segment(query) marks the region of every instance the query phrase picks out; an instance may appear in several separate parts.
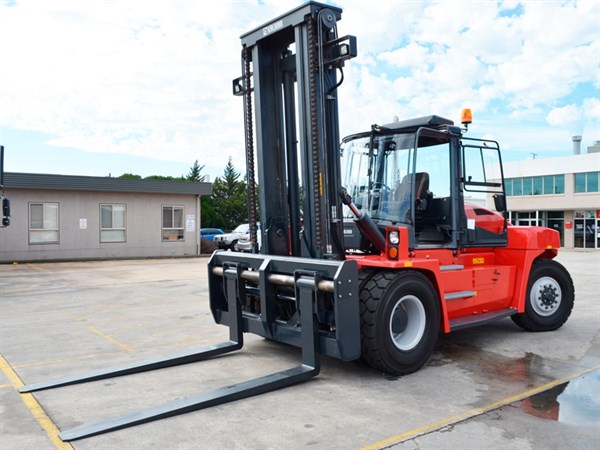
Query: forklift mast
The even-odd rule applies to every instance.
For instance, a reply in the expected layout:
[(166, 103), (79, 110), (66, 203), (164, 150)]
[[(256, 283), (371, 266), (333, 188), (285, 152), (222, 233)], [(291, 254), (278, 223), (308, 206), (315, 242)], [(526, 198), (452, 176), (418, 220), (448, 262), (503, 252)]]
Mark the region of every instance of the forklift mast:
[[(338, 195), (340, 175), (338, 106), (336, 91), (343, 79), (343, 66), (345, 60), (356, 56), (356, 39), (352, 36), (338, 37), (336, 24), (341, 18), (341, 9), (311, 1), (242, 36), (242, 76), (233, 81), (233, 93), (244, 97), (246, 159), (248, 171), (248, 203), (251, 242), (256, 243), (256, 210), (260, 211), (262, 242), (262, 254), (344, 260), (343, 229), (340, 200)], [(257, 197), (256, 190), (257, 181), (260, 189)]]

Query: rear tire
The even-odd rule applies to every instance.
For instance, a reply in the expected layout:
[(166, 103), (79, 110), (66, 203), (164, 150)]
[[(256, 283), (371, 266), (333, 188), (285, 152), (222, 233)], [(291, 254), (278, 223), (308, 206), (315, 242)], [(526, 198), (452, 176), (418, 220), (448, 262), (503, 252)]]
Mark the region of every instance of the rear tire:
[(368, 279), (360, 293), (361, 309), (361, 323), (362, 357), (363, 361), (374, 368), (393, 375), (404, 375), (417, 371), (427, 362), (437, 342), (440, 326), (439, 300), (435, 290), (427, 278), (417, 271), (408, 270), (400, 272), (378, 272)]
[(569, 273), (562, 265), (555, 261), (546, 259), (539, 259), (533, 262), (529, 278), (526, 294), (525, 312), (511, 316), (514, 323), (526, 330), (535, 332), (544, 331), (552, 331), (561, 327), (567, 320), (571, 313), (574, 303), (574, 285)]

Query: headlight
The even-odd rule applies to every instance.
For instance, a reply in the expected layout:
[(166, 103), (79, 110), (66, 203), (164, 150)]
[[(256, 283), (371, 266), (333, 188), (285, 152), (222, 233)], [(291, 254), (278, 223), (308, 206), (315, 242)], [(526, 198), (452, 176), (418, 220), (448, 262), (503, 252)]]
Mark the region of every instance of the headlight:
[(390, 244), (394, 245), (398, 245), (399, 241), (399, 235), (398, 231), (391, 231), (388, 236)]

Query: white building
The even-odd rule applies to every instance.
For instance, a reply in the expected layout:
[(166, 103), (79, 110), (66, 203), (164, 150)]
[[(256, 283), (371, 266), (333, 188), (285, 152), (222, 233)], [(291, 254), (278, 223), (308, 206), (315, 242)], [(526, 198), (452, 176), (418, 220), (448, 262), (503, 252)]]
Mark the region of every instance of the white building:
[(588, 153), (582, 154), (578, 151), (581, 138), (576, 136), (573, 139), (575, 153), (571, 156), (525, 160), (504, 163), (504, 174), (506, 185), (507, 203), (510, 221), (516, 225), (538, 225), (556, 229), (561, 234), (561, 244), (566, 248), (600, 248), (600, 163), (599, 142), (588, 148)]

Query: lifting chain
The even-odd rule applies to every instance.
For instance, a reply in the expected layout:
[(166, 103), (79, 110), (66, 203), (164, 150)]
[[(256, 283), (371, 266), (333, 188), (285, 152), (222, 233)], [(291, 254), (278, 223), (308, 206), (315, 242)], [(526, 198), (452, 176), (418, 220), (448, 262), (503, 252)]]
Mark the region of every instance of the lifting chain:
[(245, 45), (242, 51), (242, 71), (244, 91), (244, 110), (246, 161), (247, 165), (248, 213), (249, 221), (250, 241), (253, 245), (257, 244), (257, 232), (256, 225), (257, 221), (256, 212), (257, 208), (254, 157), (253, 126), (252, 101), (250, 58), (250, 50)]
[(318, 43), (316, 42), (315, 33), (316, 20), (310, 16), (308, 19), (308, 44), (309, 78), (310, 110), (311, 141), (313, 170), (313, 182), (312, 186), (313, 190), (314, 208), (313, 212), (314, 214), (315, 249), (317, 256), (321, 249), (322, 243), (321, 214), (321, 170), (319, 145), (318, 114), (316, 77), (319, 69), (318, 67), (316, 50)]

